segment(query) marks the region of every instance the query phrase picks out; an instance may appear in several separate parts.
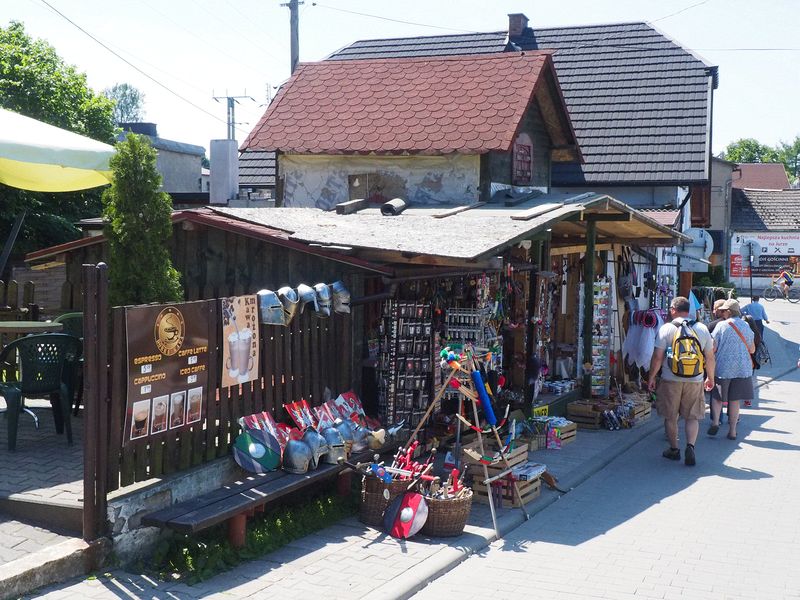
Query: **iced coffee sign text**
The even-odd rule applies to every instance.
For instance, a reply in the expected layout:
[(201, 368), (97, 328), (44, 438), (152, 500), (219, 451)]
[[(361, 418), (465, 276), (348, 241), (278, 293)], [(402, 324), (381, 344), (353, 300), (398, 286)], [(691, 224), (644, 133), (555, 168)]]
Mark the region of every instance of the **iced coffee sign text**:
[(126, 427), (124, 443), (190, 426), (201, 421), (204, 402), (207, 396), (208, 363), (209, 317), (212, 305), (206, 301), (179, 304), (132, 307), (126, 309), (128, 368)]

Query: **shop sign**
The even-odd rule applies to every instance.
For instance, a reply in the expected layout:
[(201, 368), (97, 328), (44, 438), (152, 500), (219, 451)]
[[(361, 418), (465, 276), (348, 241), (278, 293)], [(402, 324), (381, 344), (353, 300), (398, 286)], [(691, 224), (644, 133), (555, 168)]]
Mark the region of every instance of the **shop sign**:
[(127, 341), (128, 371), (125, 433), (123, 443), (183, 428), (201, 420), (204, 401), (207, 397), (208, 381), (209, 302), (201, 301), (187, 303), (133, 307), (125, 309)]
[(258, 299), (256, 295), (221, 298), (222, 332), (222, 366), (221, 383), (222, 387), (228, 387), (249, 382), (255, 380), (259, 377), (259, 336), (258, 313)]
[(742, 252), (746, 252), (746, 243), (751, 240), (760, 243), (760, 255), (758, 259), (758, 264), (753, 264), (752, 273), (753, 277), (768, 277), (775, 275), (788, 266), (795, 272), (800, 258), (800, 232), (742, 232), (733, 234), (732, 239), (732, 253), (730, 259), (730, 265), (731, 277), (750, 277), (750, 264), (747, 256), (742, 257)]
[(534, 417), (539, 416), (548, 416), (549, 414), (549, 405), (544, 405), (542, 406), (534, 407), (533, 410), (533, 415)]

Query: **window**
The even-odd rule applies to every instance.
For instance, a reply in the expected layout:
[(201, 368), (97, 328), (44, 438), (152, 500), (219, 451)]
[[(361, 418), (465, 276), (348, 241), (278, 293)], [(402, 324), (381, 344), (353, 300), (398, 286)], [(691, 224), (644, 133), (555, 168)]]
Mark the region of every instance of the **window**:
[(532, 142), (528, 135), (523, 133), (519, 135), (513, 147), (512, 164), (512, 185), (518, 185), (524, 186), (532, 184)]

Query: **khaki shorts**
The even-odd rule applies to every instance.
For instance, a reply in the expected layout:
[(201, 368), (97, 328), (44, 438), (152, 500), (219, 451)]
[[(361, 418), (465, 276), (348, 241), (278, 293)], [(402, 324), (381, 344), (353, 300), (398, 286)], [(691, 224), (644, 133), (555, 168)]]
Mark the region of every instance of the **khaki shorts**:
[(679, 415), (685, 419), (691, 418), (701, 420), (705, 417), (705, 398), (703, 382), (682, 382), (661, 380), (656, 391), (657, 400), (655, 404), (658, 414), (666, 419), (676, 419)]

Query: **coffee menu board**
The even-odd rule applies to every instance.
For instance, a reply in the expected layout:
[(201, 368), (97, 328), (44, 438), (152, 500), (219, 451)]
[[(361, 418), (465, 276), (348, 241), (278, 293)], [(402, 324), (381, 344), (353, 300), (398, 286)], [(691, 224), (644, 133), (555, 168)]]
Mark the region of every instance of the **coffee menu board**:
[(127, 308), (125, 312), (127, 337), (128, 375), (125, 443), (183, 428), (201, 420), (203, 412), (203, 404), (207, 399), (208, 383), (209, 301)]
[(259, 346), (258, 303), (256, 295), (221, 298), (222, 332), (221, 342), (223, 363), (222, 367), (221, 382), (223, 387), (228, 387), (249, 382), (255, 380), (259, 377)]

